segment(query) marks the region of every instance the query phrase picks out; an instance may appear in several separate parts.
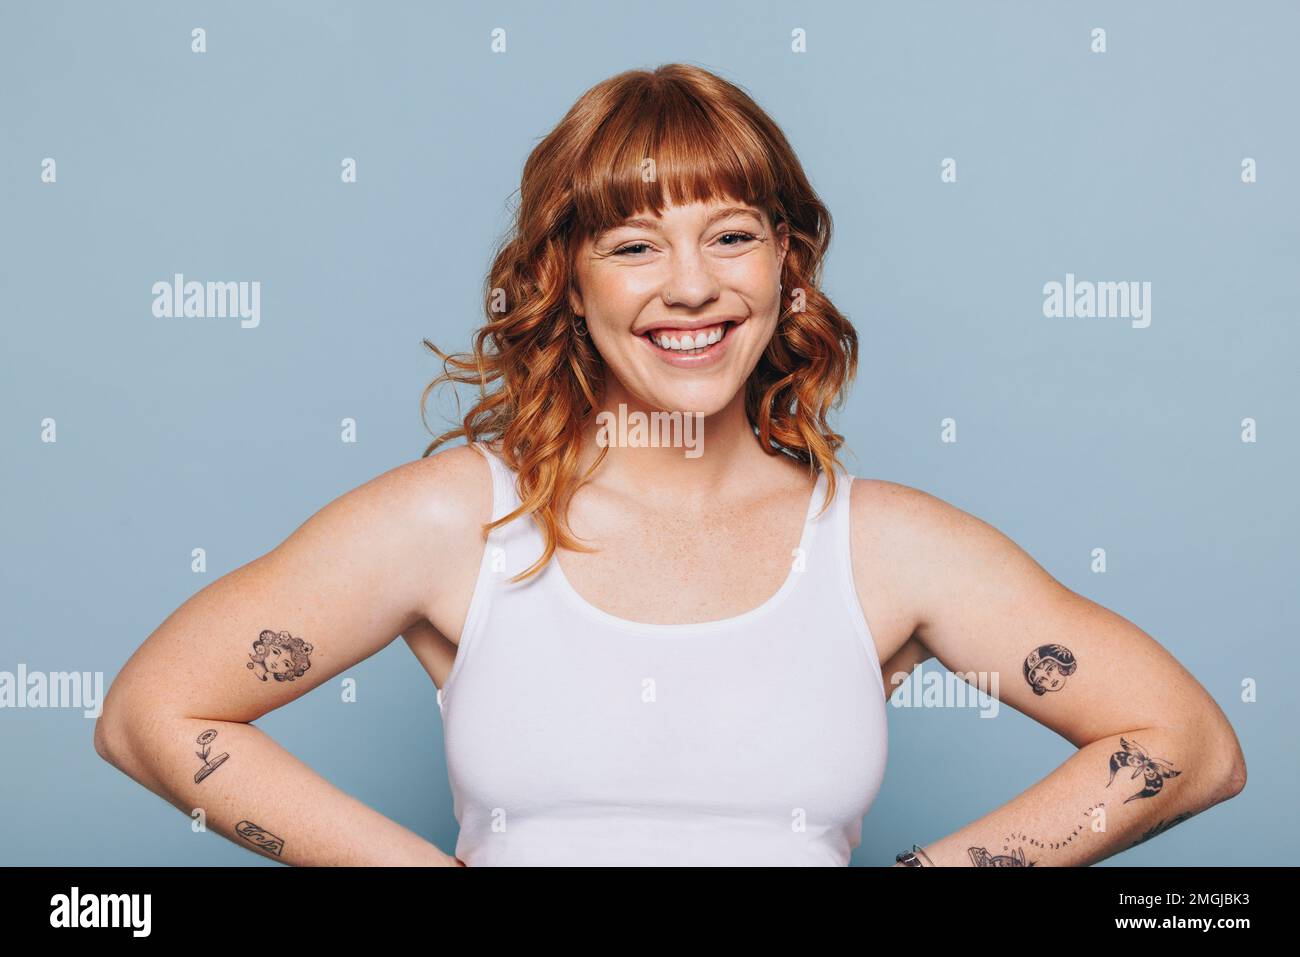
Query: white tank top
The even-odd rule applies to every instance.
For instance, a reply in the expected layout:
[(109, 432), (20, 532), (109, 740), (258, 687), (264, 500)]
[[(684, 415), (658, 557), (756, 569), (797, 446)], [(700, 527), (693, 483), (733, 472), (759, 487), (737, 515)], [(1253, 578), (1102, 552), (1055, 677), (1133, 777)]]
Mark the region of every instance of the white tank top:
[[(883, 777), (887, 753), (886, 695), (875, 645), (854, 587), (849, 547), (849, 475), (839, 469), (836, 502), (815, 520), (827, 487), (820, 474), (787, 580), (766, 602), (736, 617), (689, 624), (649, 624), (620, 618), (595, 607), (573, 590), (554, 556), (535, 577), (514, 585), (507, 580), (541, 557), (544, 539), (531, 515), (515, 520), (490, 533), (453, 667), (438, 694), (455, 819), (461, 824), (455, 855), (472, 866), (653, 865), (847, 865)], [(513, 471), (483, 443), (474, 443), (491, 463), (494, 521), (520, 504)]]

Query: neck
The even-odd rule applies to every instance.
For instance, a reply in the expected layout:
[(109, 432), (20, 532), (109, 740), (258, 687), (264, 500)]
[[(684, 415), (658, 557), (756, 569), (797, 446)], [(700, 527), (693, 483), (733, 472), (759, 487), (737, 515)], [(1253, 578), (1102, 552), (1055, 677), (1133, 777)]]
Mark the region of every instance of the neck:
[(639, 401), (616, 383), (611, 383), (585, 431), (579, 467), (584, 473), (600, 454), (602, 438), (609, 444), (596, 478), (601, 484), (650, 500), (675, 501), (685, 507), (716, 498), (717, 492), (737, 475), (755, 475), (779, 463), (763, 452), (745, 414), (743, 389), (724, 408), (709, 416), (686, 413), (669, 414)]

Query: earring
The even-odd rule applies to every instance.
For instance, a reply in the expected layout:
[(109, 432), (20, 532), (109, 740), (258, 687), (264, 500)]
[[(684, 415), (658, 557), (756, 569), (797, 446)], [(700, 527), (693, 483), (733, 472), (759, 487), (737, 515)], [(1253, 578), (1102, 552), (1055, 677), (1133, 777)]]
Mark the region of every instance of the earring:
[(585, 337), (588, 332), (584, 317), (575, 315), (572, 324), (575, 334), (580, 337)]

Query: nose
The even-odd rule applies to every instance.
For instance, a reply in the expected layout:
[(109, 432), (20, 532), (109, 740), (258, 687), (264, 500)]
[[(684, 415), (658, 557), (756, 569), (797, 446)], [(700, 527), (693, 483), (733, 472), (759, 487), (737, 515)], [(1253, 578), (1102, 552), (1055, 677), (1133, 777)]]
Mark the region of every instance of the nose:
[(671, 256), (669, 269), (660, 295), (666, 304), (697, 308), (718, 297), (720, 290), (720, 285), (705, 256), (696, 247), (685, 251), (674, 251)]

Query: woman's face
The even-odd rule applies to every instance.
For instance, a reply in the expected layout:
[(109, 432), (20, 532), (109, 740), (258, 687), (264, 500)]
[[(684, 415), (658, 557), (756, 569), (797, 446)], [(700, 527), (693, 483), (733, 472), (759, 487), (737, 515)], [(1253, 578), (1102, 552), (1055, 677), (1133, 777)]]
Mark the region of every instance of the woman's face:
[[(697, 413), (706, 416), (718, 412), (736, 397), (758, 362), (775, 329), (781, 305), (781, 269), (788, 247), (788, 233), (784, 226), (775, 232), (763, 212), (743, 203), (724, 199), (665, 208), (661, 218), (649, 211), (584, 243), (578, 254), (572, 309), (585, 319), (592, 342), (606, 364), (614, 391), (621, 386), (630, 400), (657, 410)], [(622, 396), (607, 393), (606, 399), (624, 400)]]
[(1042, 661), (1031, 670), (1030, 681), (1046, 691), (1056, 691), (1062, 687), (1065, 679), (1059, 672), (1057, 663), (1050, 659)]
[(276, 645), (272, 645), (269, 649), (265, 661), (265, 667), (269, 672), (278, 673), (283, 673), (288, 671), (292, 665), (291, 656), (288, 651)]

